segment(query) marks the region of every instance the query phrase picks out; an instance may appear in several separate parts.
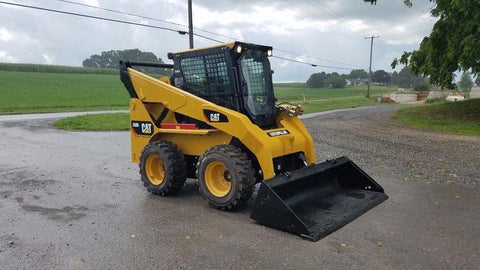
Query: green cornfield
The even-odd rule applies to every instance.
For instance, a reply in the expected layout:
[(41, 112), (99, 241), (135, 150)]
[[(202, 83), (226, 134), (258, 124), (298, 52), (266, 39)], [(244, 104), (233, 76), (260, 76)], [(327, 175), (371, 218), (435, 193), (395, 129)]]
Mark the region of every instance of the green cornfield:
[(119, 72), (115, 69), (104, 68), (82, 67), (63, 66), (51, 65), (28, 64), (6, 63), (0, 63), (0, 71), (30, 72), (53, 73), (61, 73), (84, 74), (104, 74), (117, 75)]

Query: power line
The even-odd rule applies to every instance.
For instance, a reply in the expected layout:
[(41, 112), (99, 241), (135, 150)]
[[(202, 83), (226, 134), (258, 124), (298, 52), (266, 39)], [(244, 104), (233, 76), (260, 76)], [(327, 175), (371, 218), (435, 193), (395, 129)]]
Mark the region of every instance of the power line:
[[(341, 64), (346, 64), (341, 62), (330, 60), (329, 60), (318, 58), (296, 53), (291, 53), (291, 52), (279, 49), (276, 49), (277, 51), (281, 51), (297, 55), (299, 55), (319, 60), (331, 62), (335, 62)], [(353, 39), (357, 41), (358, 41), (358, 39), (353, 37), (354, 36), (344, 34), (338, 31), (333, 31), (332, 33), (343, 36), (347, 38)], [(300, 20), (304, 21), (304, 19), (299, 17), (290, 10), (284, 9), (282, 10), (288, 13), (289, 13), (294, 17)], [(270, 6), (271, 6), (276, 9), (279, 10), (277, 6), (276, 8), (269, 0), (260, 0), (263, 2)], [(318, 26), (318, 25), (312, 22), (306, 21), (309, 24), (313, 26)], [(347, 64), (349, 65), (364, 68), (364, 66), (351, 64)], [(302, 9), (304, 11), (312, 15), (316, 15), (309, 12)], [(363, 36), (356, 33), (354, 33), (360, 37), (364, 37)]]
[(330, 10), (330, 12), (328, 13), (336, 15), (336, 17), (339, 17), (344, 19), (346, 23), (350, 25), (351, 26), (355, 26), (359, 28), (362, 28), (362, 26), (354, 22), (349, 21), (348, 22), (349, 18), (338, 12), (326, 5), (317, 0), (314, 1), (319, 5), (320, 5), (325, 9)]
[[(105, 8), (95, 6), (76, 2), (67, 0), (58, 0), (58, 1), (67, 3), (91, 8), (111, 12), (131, 16), (146, 19), (160, 22), (174, 25), (182, 27), (187, 27), (189, 26), (178, 23), (168, 21), (147, 16), (126, 12)], [(363, 66), (352, 64), (326, 59), (311, 56), (303, 54), (285, 50), (277, 48), (274, 49), (277, 51), (284, 52), (288, 54), (296, 55), (309, 58), (343, 65), (359, 67), (362, 68), (366, 68)], [(234, 37), (225, 35), (204, 29), (194, 27), (193, 29), (197, 30), (214, 35), (227, 38), (233, 40), (243, 41), (244, 40)], [(218, 40), (214, 40), (212, 41), (222, 42)]]
[(77, 13), (58, 10), (39, 7), (37, 6), (33, 6), (14, 3), (8, 2), (0, 1), (0, 3), (10, 5), (40, 10), (51, 12), (64, 14), (76, 16), (89, 18), (108, 21), (120, 23), (129, 24), (147, 27), (175, 32), (176, 32), (183, 35), (186, 34), (186, 31), (176, 30), (171, 28), (156, 26), (149, 25), (132, 22), (124, 21), (120, 20), (101, 17), (83, 14)]
[[(164, 23), (178, 26), (188, 28), (188, 25), (183, 24), (160, 19), (147, 16), (120, 11), (107, 8), (104, 8), (86, 4), (80, 3), (74, 1), (64, 0), (58, 0), (58, 1), (67, 3), (91, 8), (106, 11), (135, 17), (145, 19), (151, 20)], [(234, 37), (229, 36), (217, 33), (204, 29), (196, 27), (194, 27), (194, 29), (200, 31), (211, 34), (223, 37), (234, 40), (239, 40)]]
[[(274, 49), (277, 51), (281, 51), (283, 52), (310, 58), (319, 60), (329, 62), (345, 65), (353, 66), (362, 68), (363, 69), (366, 67), (364, 66), (352, 64), (349, 64), (337, 61), (319, 58), (306, 55), (289, 51), (280, 49)], [(278, 7), (275, 7), (271, 1), (267, 0), (260, 0), (262, 1), (268, 5), (278, 10)], [(283, 9), (284, 11), (289, 13), (293, 16), (300, 20), (304, 19), (300, 18), (290, 10)], [(357, 39), (347, 35), (343, 34), (340, 32), (334, 31), (333, 33), (350, 38), (356, 40), (358, 40)], [(316, 15), (310, 12), (305, 10), (305, 9), (298, 7), (302, 10), (312, 15)], [(310, 25), (317, 26), (315, 23), (309, 22), (308, 22)], [(353, 33), (362, 37), (364, 37), (356, 33)]]
[[(314, 1), (326, 9), (330, 10), (331, 12), (328, 13), (334, 14), (337, 16), (335, 17), (343, 18), (345, 22), (346, 23), (351, 26), (358, 27), (359, 29), (359, 30), (364, 27), (363, 26), (353, 21), (349, 21), (348, 22), (349, 18), (333, 9), (318, 0), (308, 0), (310, 1)], [(378, 47), (379, 48), (385, 52), (387, 52), (383, 49), (383, 45), (379, 44)], [(363, 36), (362, 35), (354, 32), (352, 33), (355, 34), (359, 36)], [(361, 31), (364, 33), (365, 33), (365, 31)]]
[[(0, 1), (0, 4), (4, 4), (9, 5), (21, 7), (33, 9), (45, 11), (69, 15), (94, 19), (100, 20), (120, 23), (151, 28), (169, 31), (178, 33), (185, 36), (188, 32), (171, 28), (144, 24), (126, 21), (108, 18), (78, 13), (70, 12), (59, 10), (27, 5), (20, 4), (2, 1)], [(309, 65), (315, 67), (322, 67), (326, 68), (348, 70), (353, 70), (350, 68), (324, 65), (313, 63), (301, 61), (279, 56), (272, 56), (275, 58), (281, 59), (287, 61), (299, 63)], [(194, 35), (220, 43), (224, 43), (218, 40), (194, 33)]]
[[(167, 31), (176, 32), (179, 34), (184, 35), (188, 34), (187, 31), (172, 29), (172, 28), (157, 26), (138, 23), (120, 20), (108, 18), (89, 15), (53, 9), (51, 9), (35, 6), (26, 5), (8, 2), (0, 1), (1, 4), (3, 4), (21, 7), (39, 10), (57, 13), (75, 16), (88, 18), (100, 20), (120, 23), (151, 28), (163, 30)], [(198, 34), (194, 34), (194, 35), (216, 42), (223, 43), (223, 42), (215, 39)]]
[(350, 66), (357, 67), (364, 69), (366, 67), (359, 65), (346, 63), (332, 60), (315, 57), (306, 55), (299, 53), (289, 51), (275, 48), (275, 51), (280, 51), (289, 54), (305, 57), (312, 59), (334, 63)]
[[(339, 35), (343, 36), (347, 38), (353, 39), (358, 41), (358, 39), (352, 36), (353, 35), (351, 34), (356, 34), (357, 36), (362, 37), (362, 36), (356, 33), (350, 33), (351, 35), (349, 35), (345, 34), (340, 31), (333, 31), (333, 33)], [(301, 18), (288, 9), (284, 9), (282, 10), (289, 13), (293, 16), (302, 21), (305, 21), (304, 18)], [(311, 16), (316, 17), (317, 15), (307, 10), (300, 7), (301, 6), (296, 5), (298, 8), (299, 9), (306, 13), (310, 14)], [(275, 9), (279, 9), (273, 5), (273, 3), (268, 0), (260, 0), (262, 1), (268, 5), (269, 5), (275, 8)], [(306, 21), (310, 24), (315, 26), (319, 26), (318, 25), (312, 22), (310, 22)], [(330, 16), (333, 20), (335, 18), (331, 16)], [(293, 4), (290, 6), (294, 6)]]
[(92, 8), (100, 10), (107, 11), (120, 14), (132, 16), (140, 18), (152, 20), (160, 22), (174, 25), (183, 27), (187, 27), (188, 26), (177, 23), (159, 19), (154, 18), (146, 16), (134, 14), (126, 12), (111, 9), (99, 7), (91, 5), (65, 0), (58, 0), (58, 1), (76, 5)]
[(334, 69), (349, 70), (353, 70), (350, 68), (333, 66), (329, 66), (313, 63), (296, 60), (283, 57), (277, 56), (272, 56), (273, 58), (277, 58), (282, 60), (294, 62), (298, 63), (303, 64), (309, 65), (313, 67), (321, 67)]

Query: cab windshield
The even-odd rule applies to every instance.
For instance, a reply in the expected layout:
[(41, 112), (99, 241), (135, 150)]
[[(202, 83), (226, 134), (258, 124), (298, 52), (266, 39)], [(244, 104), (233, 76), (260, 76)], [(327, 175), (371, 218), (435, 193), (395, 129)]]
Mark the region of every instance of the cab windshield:
[(266, 52), (261, 50), (248, 50), (239, 58), (239, 63), (243, 81), (243, 93), (245, 106), (252, 116), (258, 116), (263, 115), (265, 116), (273, 114), (275, 105), (271, 77), (271, 71), (269, 61), (266, 55)]

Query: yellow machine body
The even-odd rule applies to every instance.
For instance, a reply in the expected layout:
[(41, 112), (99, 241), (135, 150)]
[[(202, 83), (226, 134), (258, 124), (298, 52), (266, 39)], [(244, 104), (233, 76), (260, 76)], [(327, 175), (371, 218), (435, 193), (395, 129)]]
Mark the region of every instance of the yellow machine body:
[[(313, 141), (309, 133), (298, 116), (292, 116), (280, 111), (276, 117), (276, 128), (265, 130), (252, 123), (250, 119), (241, 113), (223, 107), (193, 95), (176, 87), (131, 68), (127, 68), (128, 74), (139, 98), (130, 98), (131, 121), (152, 122), (152, 118), (157, 118), (165, 107), (170, 111), (161, 123), (175, 124), (177, 119), (172, 115), (176, 112), (190, 117), (200, 121), (208, 122), (215, 129), (179, 129), (171, 128), (165, 129), (152, 125), (150, 135), (131, 133), (131, 150), (133, 162), (138, 162), (142, 151), (146, 145), (152, 141), (159, 140), (169, 141), (178, 146), (182, 153), (186, 155), (199, 156), (212, 146), (231, 143), (232, 138), (236, 138), (255, 155), (261, 168), (264, 181), (275, 176), (273, 160), (274, 158), (300, 152), (304, 154), (307, 164), (316, 163)], [(206, 120), (204, 110), (219, 112), (228, 118), (228, 122), (219, 122)]]

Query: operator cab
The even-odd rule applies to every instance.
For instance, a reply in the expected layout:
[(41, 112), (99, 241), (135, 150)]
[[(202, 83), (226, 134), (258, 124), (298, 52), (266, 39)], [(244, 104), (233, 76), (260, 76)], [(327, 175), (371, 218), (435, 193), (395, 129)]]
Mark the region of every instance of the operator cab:
[(275, 99), (273, 91), (272, 73), (268, 57), (272, 55), (272, 47), (251, 44), (239, 42), (234, 42), (206, 48), (194, 49), (176, 53), (169, 53), (168, 57), (174, 61), (174, 72), (172, 78), (172, 85), (219, 105), (239, 112), (248, 116), (252, 122), (262, 127), (274, 126), (275, 117)]

